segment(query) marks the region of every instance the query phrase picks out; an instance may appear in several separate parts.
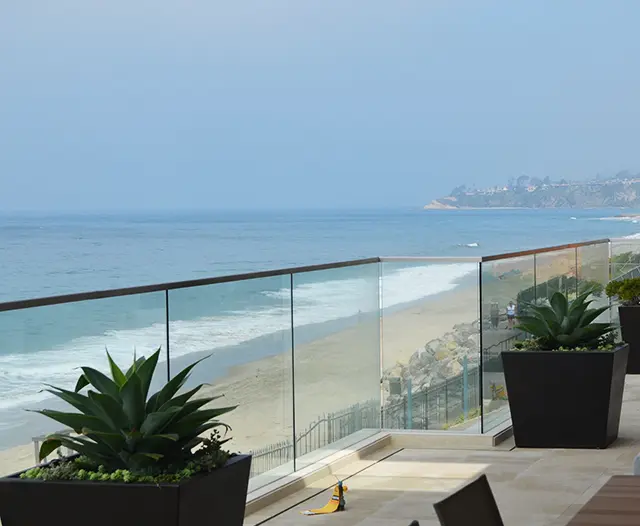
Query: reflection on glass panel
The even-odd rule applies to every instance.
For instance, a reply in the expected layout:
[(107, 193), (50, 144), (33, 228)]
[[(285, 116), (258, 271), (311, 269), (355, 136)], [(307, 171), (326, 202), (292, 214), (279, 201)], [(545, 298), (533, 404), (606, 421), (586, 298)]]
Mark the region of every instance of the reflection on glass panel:
[(295, 412), (296, 452), (296, 468), (299, 469), (336, 451), (350, 446), (380, 429), (380, 323), (379, 300), (379, 265), (375, 263), (349, 267), (295, 274), (293, 295)]
[(231, 440), (227, 445), (232, 452), (253, 453), (251, 490), (293, 472), (293, 411), (292, 380), (290, 275), (280, 276), (173, 290), (169, 294), (171, 373), (175, 373), (199, 358), (208, 357), (194, 369), (185, 389), (192, 388), (201, 383), (209, 384), (200, 391), (199, 396), (225, 396), (211, 403), (211, 407), (238, 405), (237, 409), (220, 418), (232, 427)]
[[(612, 240), (610, 243), (610, 274), (612, 280), (619, 280), (640, 277), (640, 239), (625, 238), (625, 239)], [(618, 309), (619, 303), (617, 297), (610, 298), (612, 308), (610, 312), (612, 322), (619, 324), (619, 313)], [(620, 332), (617, 336), (621, 337)]]
[(443, 430), (479, 432), (479, 359), (478, 262), (449, 262), (424, 259), (407, 261), (385, 261), (381, 264), (382, 326), (382, 357), (383, 427), (388, 429)]
[[(63, 426), (43, 416), (25, 411), (25, 409), (40, 409), (73, 410), (63, 402), (42, 391), (45, 383), (72, 390), (80, 373), (78, 366), (90, 366), (109, 374), (105, 350), (107, 348), (115, 361), (123, 367), (129, 367), (133, 361), (134, 350), (140, 355), (148, 356), (160, 347), (164, 350), (166, 341), (165, 292), (145, 294), (69, 303), (0, 313), (0, 333), (3, 339), (0, 353), (0, 476), (33, 466), (36, 462), (34, 443), (40, 441), (45, 434), (64, 430)], [(165, 354), (162, 352), (153, 387), (160, 385), (167, 380)]]
[(575, 248), (567, 249), (544, 253), (536, 255), (536, 278), (537, 282), (536, 293), (536, 299), (539, 303), (549, 300), (555, 292), (559, 291), (566, 295), (571, 299), (575, 297), (579, 289), (577, 275), (577, 251)]
[[(582, 293), (590, 290), (594, 292), (590, 299), (593, 301), (592, 308), (604, 307), (609, 306), (609, 300), (604, 291), (605, 287), (609, 280), (609, 246), (607, 242), (598, 244), (583, 246), (577, 248), (577, 259), (578, 291)], [(597, 321), (607, 322), (611, 321), (611, 310), (608, 310), (601, 315)]]
[(481, 291), (482, 313), (482, 345), (483, 373), (482, 377), (483, 431), (488, 432), (509, 420), (510, 415), (502, 365), (501, 353), (510, 349), (516, 341), (524, 339), (525, 335), (516, 329), (518, 315), (523, 315), (526, 311), (526, 304), (537, 302), (537, 293), (534, 256), (525, 256), (482, 263), (482, 286)]
[(611, 275), (613, 279), (622, 279), (630, 277), (640, 277), (640, 239), (621, 239), (621, 240), (611, 240)]

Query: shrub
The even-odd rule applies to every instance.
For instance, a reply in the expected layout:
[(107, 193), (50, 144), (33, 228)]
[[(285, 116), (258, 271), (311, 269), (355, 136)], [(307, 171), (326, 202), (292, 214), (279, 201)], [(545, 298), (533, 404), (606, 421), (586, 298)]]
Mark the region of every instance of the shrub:
[(83, 456), (72, 458), (56, 459), (47, 465), (34, 467), (21, 474), (19, 478), (26, 479), (53, 480), (85, 480), (107, 482), (138, 483), (176, 483), (189, 478), (200, 472), (208, 472), (223, 466), (231, 455), (220, 448), (224, 442), (218, 432), (213, 432), (210, 438), (203, 439), (202, 446), (194, 453), (192, 458), (184, 467), (160, 471), (152, 469), (139, 470), (134, 472), (124, 469), (118, 469), (114, 471), (108, 471), (104, 465), (97, 465), (94, 461)]
[(610, 297), (617, 297), (624, 306), (640, 305), (640, 278), (631, 278), (622, 280), (609, 282), (606, 288), (606, 294)]

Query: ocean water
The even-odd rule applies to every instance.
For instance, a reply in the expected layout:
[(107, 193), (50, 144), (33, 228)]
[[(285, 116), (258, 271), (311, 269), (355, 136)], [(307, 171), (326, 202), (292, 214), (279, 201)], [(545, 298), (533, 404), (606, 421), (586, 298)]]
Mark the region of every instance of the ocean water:
[(244, 212), (95, 215), (32, 215), (0, 214), (0, 301), (180, 280), (376, 256), (463, 256), (495, 253), (605, 237), (631, 236), (640, 232), (640, 224), (630, 219), (614, 217), (621, 211), (609, 210), (506, 210), (432, 211), (410, 210), (278, 212)]
[[(0, 301), (181, 280), (377, 256), (477, 256), (592, 239), (637, 236), (640, 226), (631, 219), (616, 218), (617, 210), (498, 210), (456, 211), (386, 210), (382, 211), (243, 212), (106, 215), (0, 215)], [(104, 366), (105, 346), (119, 362), (130, 362), (134, 349), (141, 355), (166, 345), (164, 292), (134, 296), (0, 313), (0, 445), (11, 445), (46, 429), (18, 408), (35, 408), (49, 396), (41, 390), (44, 382), (71, 388), (79, 365)], [(170, 292), (170, 336), (172, 367), (180, 367), (198, 356), (212, 352), (211, 365), (201, 373), (203, 381), (222, 375), (229, 367), (283, 351), (290, 346), (291, 285), (288, 275)], [(345, 327), (378, 310), (379, 269), (376, 264), (300, 274), (294, 277), (294, 318), (297, 344)], [(465, 263), (441, 264), (384, 265), (384, 308), (393, 308), (456, 288), (476, 266)]]

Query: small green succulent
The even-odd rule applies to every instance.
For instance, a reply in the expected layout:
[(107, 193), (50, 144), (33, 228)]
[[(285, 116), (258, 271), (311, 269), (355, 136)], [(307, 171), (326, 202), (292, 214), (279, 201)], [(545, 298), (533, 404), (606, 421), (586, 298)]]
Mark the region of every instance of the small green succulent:
[(537, 341), (538, 348), (548, 350), (569, 349), (581, 347), (597, 347), (604, 336), (616, 329), (611, 323), (597, 323), (593, 321), (610, 307), (604, 307), (593, 309), (588, 308), (592, 301), (586, 301), (592, 292), (587, 291), (571, 301), (561, 292), (554, 293), (550, 301), (550, 305), (528, 305), (528, 315), (518, 317), (519, 324), (517, 328), (534, 337)]
[[(160, 348), (147, 359), (143, 357), (136, 360), (126, 372), (122, 371), (107, 352), (112, 378), (91, 367), (83, 367), (74, 392), (52, 386), (46, 390), (80, 411), (75, 413), (44, 409), (38, 412), (72, 429), (76, 435), (53, 434), (47, 437), (41, 446), (39, 455), (41, 460), (63, 445), (111, 472), (128, 469), (132, 473), (151, 470), (162, 471), (171, 466), (182, 466), (192, 457), (192, 450), (206, 440), (201, 435), (209, 430), (229, 427), (216, 418), (236, 408), (230, 407), (201, 409), (219, 396), (192, 399), (205, 384), (200, 385), (181, 394), (177, 394), (189, 377), (191, 371), (201, 360), (189, 365), (166, 383), (162, 389), (149, 397), (150, 386), (160, 353)], [(86, 395), (79, 392), (87, 386), (91, 386)]]

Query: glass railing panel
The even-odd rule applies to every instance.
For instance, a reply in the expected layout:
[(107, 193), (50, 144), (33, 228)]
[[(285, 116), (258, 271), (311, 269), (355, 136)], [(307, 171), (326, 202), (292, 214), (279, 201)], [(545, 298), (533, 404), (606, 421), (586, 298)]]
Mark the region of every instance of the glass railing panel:
[(480, 353), (478, 277), (479, 265), (478, 260), (460, 259), (418, 259), (384, 258), (381, 265), (382, 329), (382, 383), (383, 403), (382, 424), (385, 429), (442, 430), (480, 432), (479, 408), (480, 379), (478, 366)]
[(105, 347), (122, 368), (128, 368), (133, 361), (134, 354), (148, 356), (160, 347), (162, 350), (152, 388), (159, 386), (167, 380), (166, 355), (166, 327), (165, 292), (152, 293), (84, 301), (11, 311), (0, 312), (0, 332), (2, 336), (0, 356), (0, 475), (6, 475), (35, 465), (37, 447), (46, 434), (66, 430), (64, 426), (43, 416), (24, 410), (33, 409), (50, 409), (76, 412), (73, 408), (43, 390), (49, 384), (66, 389), (73, 389), (80, 374), (79, 367), (88, 365), (109, 375)]
[[(605, 293), (605, 288), (609, 280), (609, 274), (610, 270), (609, 263), (609, 243), (601, 243), (577, 247), (577, 262), (578, 292), (581, 293), (589, 291), (594, 291), (590, 298), (593, 302), (591, 308), (608, 307), (610, 303), (608, 298)], [(601, 315), (597, 321), (604, 322), (608, 322), (612, 321), (612, 310), (609, 309)]]
[[(622, 238), (620, 239), (612, 239), (610, 242), (610, 278), (613, 280), (619, 280), (640, 277), (640, 239), (632, 238)], [(616, 296), (610, 299), (611, 309), (610, 313), (612, 322), (619, 324), (619, 312), (618, 310), (619, 302)], [(619, 331), (617, 336), (622, 337)]]
[(379, 431), (380, 427), (380, 322), (379, 299), (379, 263), (369, 264), (294, 274), (293, 279), (294, 359), (296, 460), (296, 468), (300, 469), (337, 451), (349, 448), (359, 441)]
[(539, 302), (549, 300), (555, 292), (559, 291), (566, 295), (571, 299), (575, 297), (577, 292), (580, 291), (577, 276), (577, 249), (573, 248), (572, 248), (536, 254), (536, 298)]
[(612, 279), (622, 279), (630, 277), (640, 277), (640, 239), (629, 238), (611, 240), (610, 244), (611, 256), (611, 275)]
[(232, 427), (229, 436), (233, 439), (225, 445), (233, 452), (253, 454), (250, 486), (252, 490), (293, 472), (293, 417), (291, 331), (291, 302), (290, 275), (273, 277), (231, 282), (173, 290), (169, 292), (171, 374), (175, 374), (193, 361), (207, 357), (194, 370), (184, 389), (190, 389), (201, 383), (207, 383), (197, 396), (224, 396), (210, 403), (210, 407), (239, 406), (219, 419)]
[(526, 337), (517, 328), (517, 316), (525, 312), (527, 303), (536, 302), (536, 284), (534, 256), (524, 256), (482, 262), (481, 291), (482, 325), (482, 431), (487, 433), (510, 420), (510, 415), (503, 371), (501, 353), (511, 349), (515, 342)]

